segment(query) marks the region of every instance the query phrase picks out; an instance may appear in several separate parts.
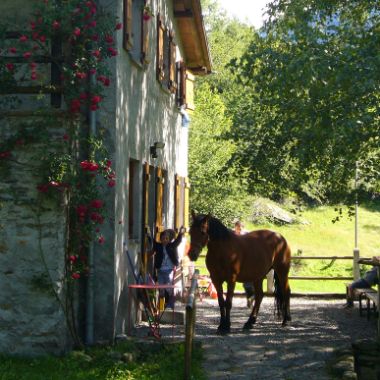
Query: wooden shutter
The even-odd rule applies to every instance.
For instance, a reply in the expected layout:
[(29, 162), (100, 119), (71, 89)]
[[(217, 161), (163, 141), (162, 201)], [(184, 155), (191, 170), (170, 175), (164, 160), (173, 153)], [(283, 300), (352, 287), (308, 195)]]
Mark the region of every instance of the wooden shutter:
[(175, 191), (174, 208), (175, 206), (174, 219), (175, 217), (174, 224), (175, 229), (178, 233), (180, 226), (181, 228), (181, 220), (180, 213), (181, 209), (180, 205), (181, 197), (181, 178), (179, 175), (175, 175)]
[(188, 231), (189, 225), (189, 203), (190, 187), (190, 183), (188, 178), (185, 178), (184, 187), (184, 214), (183, 225)]
[(125, 49), (127, 50), (131, 50), (133, 46), (133, 36), (132, 29), (133, 31), (132, 21), (133, 17), (132, 6), (132, 0), (124, 0), (124, 39), (123, 44)]
[(174, 33), (170, 31), (169, 42), (169, 81), (168, 86), (169, 90), (173, 93), (175, 93), (177, 88), (176, 77), (176, 45), (174, 42)]
[(149, 48), (149, 28), (150, 22), (143, 19), (143, 11), (141, 14), (141, 21), (142, 25), (141, 30), (141, 60), (142, 64), (148, 64), (150, 61), (148, 50)]
[(163, 22), (163, 21), (160, 15), (158, 15), (157, 18), (158, 29), (157, 32), (157, 78), (160, 83), (164, 82), (165, 77), (164, 56), (164, 48), (165, 28)]
[[(147, 273), (148, 256), (147, 251), (148, 243), (146, 234), (149, 229), (149, 187), (150, 179), (149, 168), (149, 164), (145, 162), (143, 169), (143, 205), (142, 210), (143, 208), (143, 235), (142, 233), (143, 238), (142, 255), (142, 266), (143, 274)], [(154, 231), (151, 231), (152, 238)]]
[(188, 72), (186, 74), (186, 85), (185, 89), (186, 93), (185, 98), (186, 96), (186, 101), (187, 109), (193, 110), (195, 109), (194, 100), (194, 88), (195, 76)]
[(164, 180), (163, 173), (161, 168), (157, 168), (156, 183), (156, 217), (155, 226), (156, 230), (155, 232), (156, 236), (156, 240), (160, 241), (159, 240), (159, 236), (160, 234), (163, 230), (163, 222), (162, 224), (163, 216), (163, 207), (164, 185)]
[(179, 106), (186, 104), (186, 67), (183, 61), (179, 61), (181, 62), (177, 62), (177, 102)]

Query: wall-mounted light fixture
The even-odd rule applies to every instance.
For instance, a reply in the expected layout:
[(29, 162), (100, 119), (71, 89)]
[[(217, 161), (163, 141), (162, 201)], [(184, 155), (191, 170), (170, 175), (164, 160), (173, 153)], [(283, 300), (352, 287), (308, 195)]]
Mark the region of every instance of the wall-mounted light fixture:
[(165, 147), (165, 143), (163, 142), (155, 142), (154, 145), (150, 146), (150, 154), (153, 159), (157, 158), (157, 149), (163, 149)]

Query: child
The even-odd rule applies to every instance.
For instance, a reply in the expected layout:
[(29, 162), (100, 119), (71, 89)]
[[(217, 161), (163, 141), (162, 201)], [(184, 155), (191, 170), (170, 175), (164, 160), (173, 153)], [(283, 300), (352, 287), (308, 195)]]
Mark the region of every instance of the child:
[[(175, 235), (174, 230), (167, 229), (160, 233), (160, 242), (153, 241), (153, 248), (151, 253), (155, 256), (155, 262), (154, 266), (157, 274), (157, 279), (159, 284), (173, 284), (174, 270), (179, 264), (179, 260), (177, 247), (180, 245), (185, 230), (182, 226), (177, 237), (174, 241), (173, 239)], [(168, 289), (163, 291), (160, 290), (160, 297), (165, 297), (165, 302), (168, 307), (174, 309), (174, 289)]]

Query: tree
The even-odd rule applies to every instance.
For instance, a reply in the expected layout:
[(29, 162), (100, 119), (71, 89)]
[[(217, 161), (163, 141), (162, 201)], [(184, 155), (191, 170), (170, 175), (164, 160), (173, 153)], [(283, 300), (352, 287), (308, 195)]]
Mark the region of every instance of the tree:
[(233, 122), (232, 135), (238, 146), (235, 156), (250, 170), (250, 191), (280, 196), (292, 192), (322, 201), (350, 200), (353, 194), (353, 181), (355, 170), (355, 162), (359, 161), (364, 191), (379, 192), (380, 132), (379, 120), (380, 40), (379, 5), (377, 1), (316, 1), (303, 0), (293, 1), (276, 0), (269, 7), (269, 20), (260, 33), (256, 33), (250, 46), (242, 57), (234, 60), (231, 66), (236, 76), (237, 85), (228, 101), (228, 109)]
[(244, 175), (236, 170), (235, 166), (229, 164), (236, 147), (232, 140), (226, 140), (223, 136), (230, 130), (231, 122), (225, 115), (225, 107), (219, 95), (211, 90), (209, 85), (205, 83), (196, 87), (196, 111), (193, 115), (189, 137), (189, 174), (192, 183), (190, 195), (191, 207), (198, 212), (211, 213), (227, 223), (231, 222), (234, 217), (240, 217), (244, 215), (246, 197)]

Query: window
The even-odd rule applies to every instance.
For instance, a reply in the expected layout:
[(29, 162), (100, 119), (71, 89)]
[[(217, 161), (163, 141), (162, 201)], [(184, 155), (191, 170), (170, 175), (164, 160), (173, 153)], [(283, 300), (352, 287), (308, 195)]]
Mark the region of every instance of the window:
[(177, 47), (174, 41), (174, 32), (168, 30), (165, 25), (161, 16), (158, 14), (157, 21), (157, 79), (161, 84), (163, 88), (168, 89), (172, 93), (176, 93), (177, 85), (176, 65)]
[(124, 40), (123, 44), (125, 49), (129, 52), (132, 59), (139, 64), (149, 64), (149, 59), (148, 49), (149, 45), (149, 27), (150, 21), (144, 17), (144, 8), (146, 5), (146, 0), (124, 0)]

